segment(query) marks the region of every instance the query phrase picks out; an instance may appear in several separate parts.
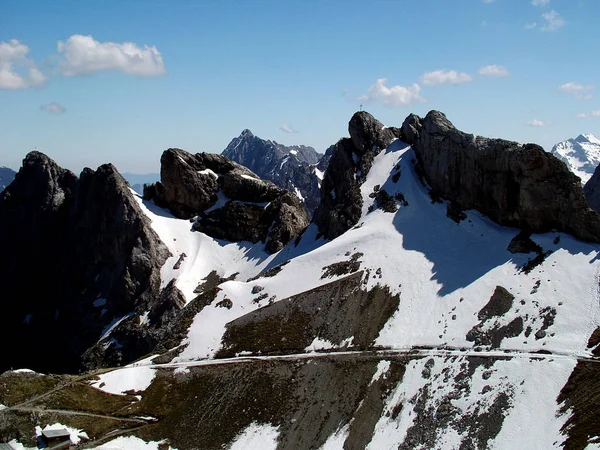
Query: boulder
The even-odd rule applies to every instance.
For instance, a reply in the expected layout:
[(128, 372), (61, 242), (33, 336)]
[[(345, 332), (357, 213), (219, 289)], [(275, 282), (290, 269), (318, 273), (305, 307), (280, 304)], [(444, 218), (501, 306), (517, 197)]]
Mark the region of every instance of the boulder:
[(533, 232), (546, 232), (554, 229), (567, 232), (582, 240), (600, 243), (600, 216), (587, 205), (579, 179), (569, 171), (565, 164), (535, 144), (522, 145), (511, 141), (478, 137), (457, 130), (442, 112), (430, 111), (424, 119), (412, 114), (407, 117), (402, 126), (402, 133), (405, 140), (413, 147), (427, 181), (436, 194), (456, 203), (463, 209), (476, 209), (501, 225), (518, 227)]

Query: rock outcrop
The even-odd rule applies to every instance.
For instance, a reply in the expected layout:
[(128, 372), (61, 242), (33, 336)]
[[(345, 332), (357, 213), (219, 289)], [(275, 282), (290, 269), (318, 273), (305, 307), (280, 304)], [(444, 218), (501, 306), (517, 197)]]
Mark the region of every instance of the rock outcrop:
[(354, 114), (349, 123), (349, 130), (350, 138), (343, 138), (336, 144), (321, 186), (321, 202), (314, 216), (314, 220), (322, 234), (329, 239), (334, 239), (356, 225), (361, 216), (362, 206), (362, 199), (360, 187), (371, 167), (374, 157), (399, 137), (398, 129), (386, 128), (368, 112), (362, 111)]
[(579, 179), (569, 171), (565, 164), (535, 144), (521, 145), (515, 142), (473, 136), (456, 129), (443, 113), (431, 110), (424, 119), (412, 114), (406, 118), (401, 129), (404, 139), (413, 147), (428, 183), (436, 194), (456, 203), (463, 209), (476, 209), (501, 225), (519, 227), (532, 232), (544, 232), (554, 229), (567, 232), (584, 241), (600, 242), (600, 216), (587, 205)]
[(583, 191), (590, 207), (594, 209), (596, 212), (600, 213), (600, 165), (596, 167), (596, 168), (592, 176), (583, 187)]
[[(31, 152), (26, 158), (14, 181), (0, 196), (0, 246), (7, 257), (0, 259), (0, 282), (2, 289), (0, 324), (0, 337), (4, 342), (19, 341), (19, 346), (7, 346), (0, 364), (0, 371), (12, 366), (23, 366), (45, 371), (72, 372), (82, 368), (82, 356), (94, 346), (100, 347), (98, 358), (90, 366), (103, 365), (108, 354), (122, 362), (128, 360), (119, 356), (121, 344), (115, 341), (100, 339), (105, 329), (118, 318), (125, 316), (138, 308), (149, 308), (158, 297), (160, 285), (160, 268), (168, 256), (168, 250), (153, 231), (148, 220), (140, 209), (125, 181), (111, 164), (104, 165), (95, 170), (85, 169), (79, 178), (40, 152)], [(129, 348), (130, 360), (147, 353), (148, 346)]]
[(161, 181), (145, 187), (144, 198), (153, 201), (159, 206), (167, 208), (177, 217), (184, 219), (195, 218), (193, 228), (218, 239), (233, 241), (265, 242), (267, 251), (272, 252), (278, 251), (307, 227), (309, 222), (307, 214), (300, 200), (292, 194), (267, 181), (262, 180), (253, 172), (221, 155), (202, 153), (193, 155), (179, 149), (167, 149), (161, 157)]
[(270, 181), (279, 187), (296, 193), (301, 199), (311, 217), (320, 201), (320, 191), (321, 175), (326, 169), (329, 156), (320, 154), (312, 147), (301, 145), (285, 146), (274, 141), (261, 139), (246, 129), (238, 137), (233, 139), (224, 151), (222, 155), (246, 167), (255, 173), (262, 179)]

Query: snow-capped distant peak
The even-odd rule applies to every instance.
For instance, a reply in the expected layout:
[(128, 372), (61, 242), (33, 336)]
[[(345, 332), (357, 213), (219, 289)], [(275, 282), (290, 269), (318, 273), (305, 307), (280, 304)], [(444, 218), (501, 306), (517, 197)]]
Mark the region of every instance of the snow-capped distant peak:
[(567, 140), (559, 143), (554, 146), (551, 151), (555, 156), (565, 162), (571, 171), (581, 178), (583, 184), (587, 182), (593, 174), (595, 169), (600, 163), (600, 139), (591, 134), (581, 134), (575, 138)]

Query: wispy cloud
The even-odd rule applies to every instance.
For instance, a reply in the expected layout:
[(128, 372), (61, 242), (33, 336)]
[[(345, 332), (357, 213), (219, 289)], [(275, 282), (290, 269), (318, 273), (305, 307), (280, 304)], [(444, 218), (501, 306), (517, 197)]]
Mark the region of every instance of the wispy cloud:
[(496, 0), (481, 0), (484, 2), (482, 3), (490, 4), (488, 3), (492, 3)]
[(559, 86), (559, 90), (566, 93), (571, 95), (576, 98), (586, 100), (593, 98), (594, 85), (585, 85), (581, 83), (575, 82), (569, 82)]
[(454, 70), (438, 70), (430, 72), (424, 73), (421, 77), (421, 82), (426, 85), (458, 84), (472, 81), (472, 76), (467, 73), (463, 72), (458, 72)]
[(29, 52), (29, 47), (15, 39), (12, 39), (7, 42), (0, 42), (0, 89), (5, 89), (14, 90), (32, 87), (42, 86), (46, 82), (47, 78), (40, 70), (32, 59), (27, 56)]
[(531, 0), (531, 4), (535, 6), (544, 6), (550, 3), (550, 0)]
[(528, 30), (535, 29), (537, 27), (537, 23), (535, 22), (530, 22), (532, 23), (527, 23), (524, 25), (524, 29)]
[(600, 110), (595, 110), (585, 113), (576, 114), (575, 117), (580, 118), (600, 118)]
[(166, 71), (162, 55), (155, 46), (144, 46), (143, 48), (132, 42), (117, 43), (111, 42), (99, 42), (89, 35), (72, 35), (65, 42), (59, 41), (57, 47), (61, 58), (58, 66), (64, 75), (69, 76), (87, 75), (102, 71), (118, 71), (131, 75), (146, 77), (163, 75)]
[(51, 114), (58, 115), (64, 114), (66, 112), (66, 108), (63, 106), (55, 102), (51, 102), (40, 106), (40, 109)]
[(483, 20), (480, 25), (483, 28), (485, 28), (489, 26), (489, 25), (488, 21), (484, 20)]
[(503, 66), (497, 65), (487, 65), (479, 69), (478, 73), (483, 76), (498, 77), (506, 77), (510, 74), (507, 68)]
[(545, 122), (537, 119), (532, 119), (531, 121), (527, 122), (528, 127), (529, 126), (536, 127), (544, 127), (549, 125), (549, 122)]
[(399, 85), (388, 87), (386, 78), (380, 78), (368, 89), (367, 94), (358, 97), (357, 100), (362, 102), (371, 101), (376, 101), (391, 106), (400, 106), (409, 105), (417, 101), (425, 101), (420, 95), (421, 88), (417, 83), (407, 87)]
[(542, 31), (556, 31), (564, 26), (565, 22), (561, 15), (554, 10), (548, 12), (541, 15), (541, 17), (547, 22), (539, 28)]
[(283, 123), (279, 128), (279, 130), (289, 134), (294, 134), (298, 132), (291, 126), (286, 123)]

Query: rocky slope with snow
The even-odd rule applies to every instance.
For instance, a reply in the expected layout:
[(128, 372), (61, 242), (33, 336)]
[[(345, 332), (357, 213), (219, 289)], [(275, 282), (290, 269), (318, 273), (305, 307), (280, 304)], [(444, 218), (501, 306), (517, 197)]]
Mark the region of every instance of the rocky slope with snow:
[(575, 138), (564, 141), (557, 144), (552, 148), (551, 153), (559, 159), (567, 164), (570, 170), (581, 179), (582, 184), (585, 184), (592, 176), (596, 168), (600, 163), (600, 140), (591, 134), (581, 134)]
[(13, 180), (16, 174), (17, 173), (13, 170), (7, 167), (0, 167), (0, 192), (4, 190)]
[(288, 190), (294, 193), (302, 200), (311, 216), (319, 203), (320, 197), (320, 184), (330, 156), (330, 151), (323, 155), (319, 153), (312, 147), (300, 145), (286, 146), (270, 140), (264, 140), (252, 134), (250, 130), (245, 129), (238, 137), (233, 139), (223, 152), (222, 155), (246, 167), (255, 173), (261, 178), (272, 182), (281, 188)]
[[(479, 210), (454, 206), (465, 190), (499, 193), (501, 188), (488, 174), (505, 166), (488, 166), (467, 186), (453, 181), (455, 167), (471, 168), (459, 153), (472, 154), (464, 134), (448, 126), (429, 135), (430, 125), (447, 124), (440, 113), (431, 113), (435, 121), (410, 118), (411, 129), (386, 128), (363, 111), (352, 118), (348, 137), (337, 143), (324, 179), (322, 197), (330, 199), (304, 232), (276, 253), (268, 254), (262, 243), (220, 241), (192, 229), (190, 221), (137, 196), (135, 203), (171, 254), (160, 269), (161, 292), (180, 292), (181, 311), (168, 319), (169, 328), (150, 356), (127, 367), (58, 380), (50, 376), (10, 372), (0, 376), (0, 414), (5, 420), (1, 436), (16, 439), (18, 430), (60, 422), (90, 435), (89, 448), (121, 448), (141, 442), (180, 450), (201, 448), (438, 449), (593, 448), (600, 435), (600, 359), (599, 244), (579, 240), (564, 229), (554, 229), (554, 217), (541, 208), (538, 216), (552, 224), (538, 232), (500, 224), (503, 218), (478, 205)], [(579, 181), (564, 186), (563, 164), (537, 158), (537, 149), (515, 148), (512, 143), (486, 141), (486, 147), (503, 162), (503, 153), (534, 152), (529, 164), (511, 163), (526, 182), (510, 194), (528, 200), (518, 212), (527, 218), (536, 210), (528, 195), (537, 191), (533, 178), (548, 191), (562, 185), (562, 194), (582, 196)], [(448, 173), (457, 198), (444, 189), (442, 173)], [(431, 154), (441, 142), (444, 147), (439, 160)], [(149, 321), (150, 314), (133, 316), (140, 322)], [(78, 411), (96, 414), (93, 423)]]

